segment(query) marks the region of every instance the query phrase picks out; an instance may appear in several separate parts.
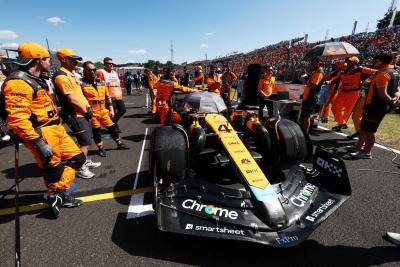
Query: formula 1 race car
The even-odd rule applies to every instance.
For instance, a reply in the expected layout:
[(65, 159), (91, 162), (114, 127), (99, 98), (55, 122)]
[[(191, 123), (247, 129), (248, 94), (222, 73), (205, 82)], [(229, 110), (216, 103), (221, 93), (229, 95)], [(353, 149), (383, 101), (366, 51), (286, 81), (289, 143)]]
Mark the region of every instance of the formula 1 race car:
[[(222, 98), (213, 93), (205, 92), (196, 92), (173, 104), (174, 110), (180, 113), (181, 123), (154, 128), (151, 140), (150, 170), (154, 183), (154, 206), (158, 228), (163, 231), (192, 235), (256, 242), (278, 247), (292, 247), (302, 242), (351, 195), (351, 189), (345, 165), (342, 160), (323, 148), (317, 147), (314, 154), (312, 142), (296, 122), (279, 118), (259, 121), (253, 107), (245, 107), (241, 111), (233, 108), (228, 110)], [(306, 167), (302, 164), (313, 157), (313, 167)]]

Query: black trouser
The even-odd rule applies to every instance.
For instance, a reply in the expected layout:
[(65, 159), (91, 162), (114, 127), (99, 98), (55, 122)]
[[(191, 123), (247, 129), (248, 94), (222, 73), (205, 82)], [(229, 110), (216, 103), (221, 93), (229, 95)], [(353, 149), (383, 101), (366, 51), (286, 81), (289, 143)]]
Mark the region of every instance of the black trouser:
[(268, 115), (269, 117), (273, 117), (273, 101), (269, 101), (272, 99), (270, 98), (265, 99), (263, 98), (259, 98), (259, 119), (262, 119), (263, 117), (263, 110), (266, 105), (268, 111)]
[(126, 108), (124, 103), (122, 99), (121, 100), (117, 100), (113, 99), (112, 102), (115, 115), (112, 122), (117, 123), (122, 116), (126, 113)]
[(127, 95), (131, 95), (132, 83), (126, 83), (125, 87), (126, 86)]

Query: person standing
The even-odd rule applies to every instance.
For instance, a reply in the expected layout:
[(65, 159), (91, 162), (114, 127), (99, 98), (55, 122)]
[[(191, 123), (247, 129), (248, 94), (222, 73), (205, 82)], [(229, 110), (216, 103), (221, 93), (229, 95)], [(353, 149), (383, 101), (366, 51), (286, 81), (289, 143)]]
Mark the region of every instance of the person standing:
[(215, 71), (215, 66), (210, 66), (210, 71), (206, 77), (205, 79), (208, 89), (209, 92), (212, 92), (220, 96), (221, 94), (221, 90), (222, 86), (220, 78)]
[(115, 125), (111, 118), (114, 117), (114, 112), (110, 96), (104, 82), (100, 80), (96, 80), (96, 69), (94, 63), (87, 61), (83, 63), (83, 78), (81, 86), (84, 95), (90, 104), (93, 110), (93, 116), (91, 119), (91, 124), (94, 142), (98, 148), (98, 154), (103, 157), (106, 157), (106, 152), (103, 147), (103, 143), (101, 137), (101, 126), (106, 128), (117, 145), (117, 149), (129, 149), (122, 141), (116, 130)]
[(157, 91), (155, 87), (155, 84), (158, 82), (159, 78), (155, 75), (148, 69), (145, 69), (145, 75), (147, 79), (147, 87), (148, 85), (151, 101), (151, 109), (150, 111), (152, 115), (156, 114), (157, 110), (157, 106), (156, 99)]
[(271, 97), (274, 92), (275, 84), (275, 78), (276, 77), (272, 76), (273, 72), (273, 68), (271, 66), (267, 65), (264, 69), (264, 74), (258, 85), (259, 101), (259, 119), (263, 119), (263, 110), (266, 105), (268, 110), (268, 115), (269, 117), (273, 117), (273, 103)]
[(184, 69), (184, 71), (182, 80), (181, 85), (185, 86), (189, 86), (190, 80), (190, 74), (186, 66), (185, 65), (183, 71)]
[(119, 77), (117, 73), (114, 69), (114, 64), (112, 58), (106, 56), (103, 60), (104, 65), (104, 69), (99, 70), (97, 73), (97, 77), (104, 81), (108, 89), (111, 98), (115, 113), (113, 120), (115, 124), (118, 133), (122, 132), (121, 131), (118, 125), (119, 120), (126, 112), (126, 108), (123, 99), (122, 95), (122, 91)]
[(47, 86), (46, 82), (41, 78), (41, 74), (50, 70), (50, 54), (45, 48), (33, 42), (27, 42), (21, 44), (18, 48), (20, 70), (11, 74), (6, 80), (2, 87), (7, 115), (6, 121), (16, 135), (22, 140), (24, 145), (31, 151), (43, 175), (45, 186), (47, 187), (48, 195), (47, 199), (51, 213), (56, 219), (60, 214), (61, 207), (77, 207), (82, 205), (82, 201), (74, 198), (67, 192), (75, 178), (75, 171), (81, 168), (86, 161), (86, 157), (67, 133), (61, 123)]
[(376, 70), (364, 67), (358, 67), (359, 61), (357, 57), (353, 56), (346, 60), (347, 64), (347, 68), (345, 72), (340, 75), (340, 84), (339, 91), (332, 106), (332, 111), (337, 125), (331, 129), (335, 131), (340, 131), (348, 128), (347, 124), (347, 120), (348, 120), (358, 99), (359, 99), (361, 92), (361, 85), (363, 81), (369, 76), (374, 74)]
[(228, 102), (232, 101), (231, 100), (231, 96), (232, 86), (233, 82), (237, 80), (237, 76), (231, 71), (229, 65), (227, 65), (223, 74), (222, 75), (221, 79), (222, 83), (222, 90), (226, 96)]
[(310, 63), (311, 71), (311, 75), (309, 75), (310, 78), (308, 79), (302, 98), (302, 102), (301, 117), (303, 120), (303, 128), (306, 133), (308, 133), (310, 128), (311, 121), (310, 117), (314, 112), (315, 106), (317, 102), (317, 95), (322, 85), (324, 76), (323, 71), (322, 64), (318, 58), (314, 58)]
[(356, 145), (357, 151), (350, 154), (355, 158), (368, 159), (372, 158), (371, 152), (372, 148), (375, 143), (375, 135), (382, 121), (385, 116), (399, 100), (399, 84), (400, 76), (394, 69), (393, 65), (390, 65), (393, 60), (393, 55), (389, 53), (380, 53), (374, 57), (373, 64), (378, 70), (372, 81), (371, 85), (366, 98), (364, 115), (363, 116), (360, 124), (359, 139)]
[(195, 84), (195, 88), (199, 90), (203, 90), (204, 82), (204, 76), (202, 70), (203, 69), (200, 65), (196, 67), (196, 70), (194, 79), (193, 79)]
[[(78, 61), (83, 59), (72, 50), (67, 48), (62, 48), (57, 51), (56, 55), (62, 65), (53, 76), (53, 82), (55, 87), (55, 91), (61, 107), (61, 117), (71, 129), (77, 140), (81, 150), (87, 159), (89, 146), (91, 145), (92, 131), (89, 122), (92, 116), (92, 110), (88, 102), (84, 96), (79, 82), (73, 71), (77, 68)], [(77, 177), (84, 179), (90, 179), (96, 175), (88, 169), (101, 166), (101, 162), (94, 162), (88, 159), (86, 162), (77, 173)]]

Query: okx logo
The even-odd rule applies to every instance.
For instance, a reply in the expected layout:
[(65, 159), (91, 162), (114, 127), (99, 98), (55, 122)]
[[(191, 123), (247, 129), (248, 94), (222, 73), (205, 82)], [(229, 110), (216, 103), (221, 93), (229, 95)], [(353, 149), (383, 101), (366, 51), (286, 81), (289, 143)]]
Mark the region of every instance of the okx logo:
[(227, 209), (223, 208), (220, 208), (213, 205), (207, 205), (198, 203), (194, 200), (190, 199), (185, 199), (187, 200), (183, 201), (182, 206), (185, 209), (194, 210), (196, 211), (203, 212), (208, 215), (215, 215), (221, 217), (230, 218), (228, 219), (236, 220), (238, 217), (238, 213), (235, 211), (231, 211)]

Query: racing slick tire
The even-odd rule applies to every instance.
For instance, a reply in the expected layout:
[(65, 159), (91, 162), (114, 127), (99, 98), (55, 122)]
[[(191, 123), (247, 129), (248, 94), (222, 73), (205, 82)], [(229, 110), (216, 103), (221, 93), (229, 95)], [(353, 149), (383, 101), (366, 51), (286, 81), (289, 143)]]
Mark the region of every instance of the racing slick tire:
[(307, 141), (307, 139), (300, 126), (291, 120), (283, 119), (281, 120), (268, 120), (265, 125), (271, 137), (271, 149), (265, 152), (264, 158), (268, 168), (283, 169), (287, 169), (304, 161), (304, 160), (309, 154), (310, 147), (312, 149)]
[(167, 185), (185, 179), (187, 164), (187, 155), (188, 151), (187, 146), (187, 142), (184, 135), (178, 130), (170, 126), (164, 126), (155, 128), (152, 135), (151, 142), (150, 164), (151, 176), (159, 182), (162, 178), (162, 183)]

